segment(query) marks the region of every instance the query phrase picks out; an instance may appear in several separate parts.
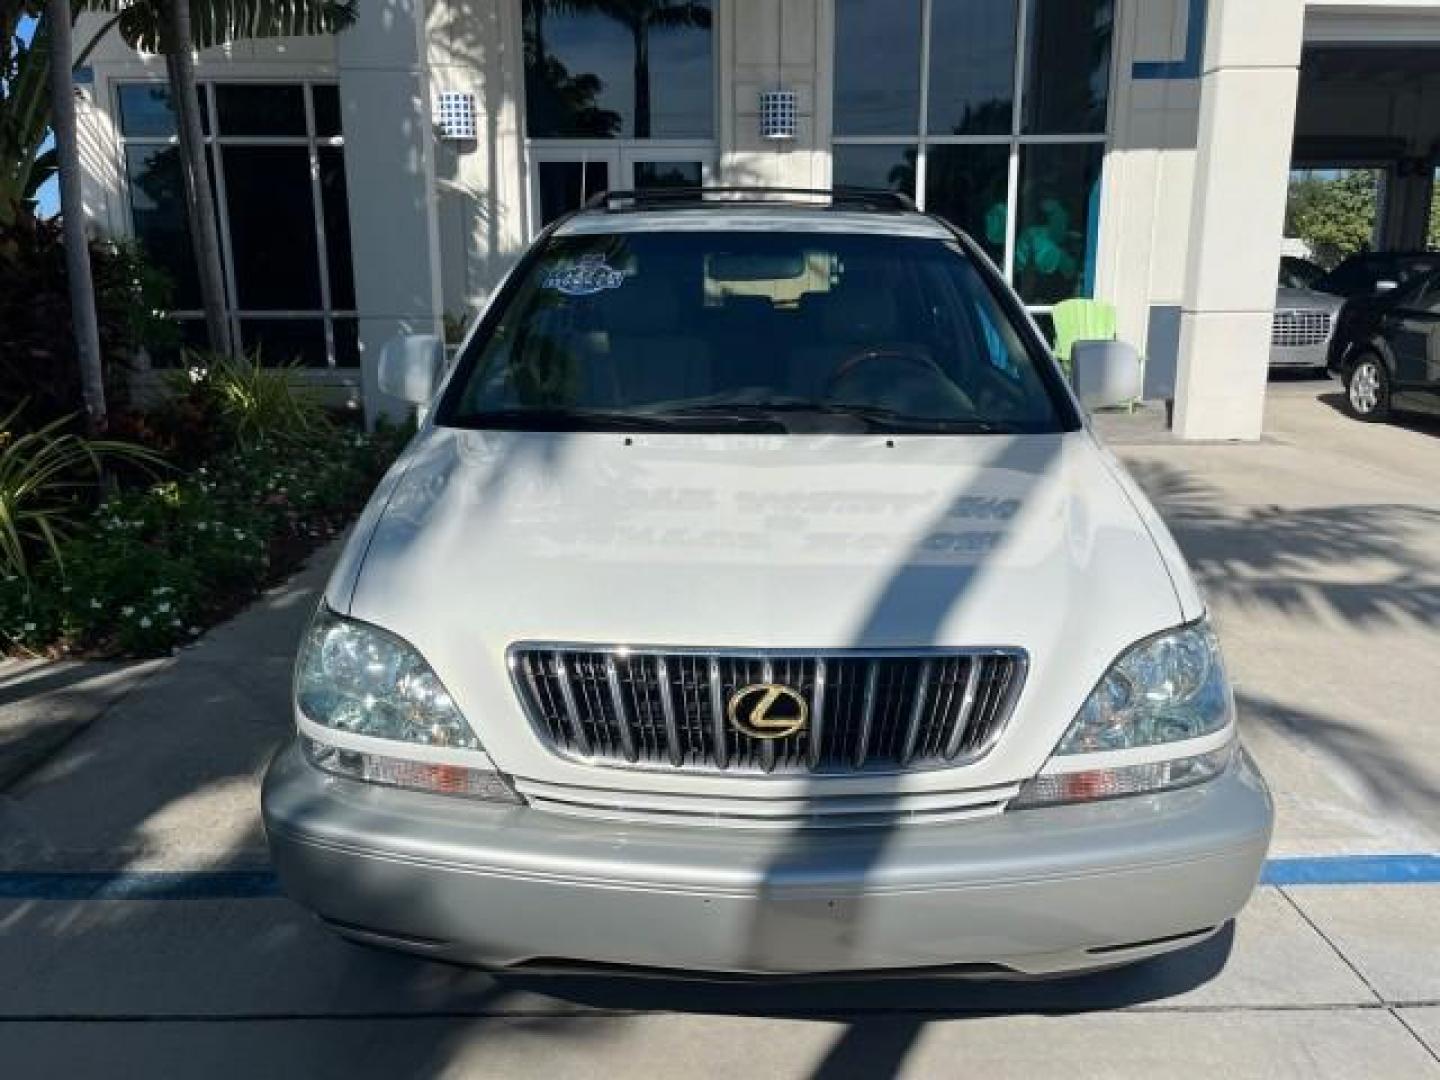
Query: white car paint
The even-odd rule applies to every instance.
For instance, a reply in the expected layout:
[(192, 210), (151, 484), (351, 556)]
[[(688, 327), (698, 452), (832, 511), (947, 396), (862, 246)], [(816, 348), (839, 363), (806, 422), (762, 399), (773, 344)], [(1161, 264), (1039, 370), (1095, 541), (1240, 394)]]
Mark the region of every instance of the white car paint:
[[(415, 645), (438, 673), (496, 765), (518, 783), (697, 798), (758, 794), (777, 799), (816, 792), (816, 778), (792, 775), (738, 776), (619, 769), (561, 758), (540, 744), (523, 713), (506, 671), (506, 649), (518, 642), (827, 649), (946, 646), (1022, 647), (1031, 659), (1028, 679), (1005, 733), (989, 755), (958, 769), (823, 778), (827, 793), (951, 793), (953, 804), (1011, 789), (1041, 769), (1085, 698), (1114, 659), (1135, 641), (1200, 616), (1200, 597), (1163, 523), (1091, 430), (1039, 435), (937, 436), (557, 433), (457, 431), (426, 425), (377, 491), (330, 582), (326, 600), (335, 611), (384, 627)], [(1229, 729), (1204, 738), (1123, 752), (1116, 761), (1160, 760), (1215, 748), (1234, 736)], [(476, 761), (476, 752), (424, 748), (425, 760)], [(1112, 755), (1087, 755), (1054, 768), (1103, 767)], [(352, 735), (343, 744), (384, 752), (385, 742)]]

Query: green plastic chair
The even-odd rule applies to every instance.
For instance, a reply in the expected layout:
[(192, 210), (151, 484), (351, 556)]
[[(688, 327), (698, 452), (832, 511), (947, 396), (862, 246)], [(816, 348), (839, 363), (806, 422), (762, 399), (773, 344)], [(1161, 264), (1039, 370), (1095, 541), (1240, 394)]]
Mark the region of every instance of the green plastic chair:
[(1075, 297), (1056, 304), (1052, 310), (1052, 318), (1055, 330), (1055, 355), (1067, 373), (1071, 371), (1071, 350), (1076, 341), (1099, 340), (1113, 340), (1117, 337), (1115, 307), (1107, 302)]

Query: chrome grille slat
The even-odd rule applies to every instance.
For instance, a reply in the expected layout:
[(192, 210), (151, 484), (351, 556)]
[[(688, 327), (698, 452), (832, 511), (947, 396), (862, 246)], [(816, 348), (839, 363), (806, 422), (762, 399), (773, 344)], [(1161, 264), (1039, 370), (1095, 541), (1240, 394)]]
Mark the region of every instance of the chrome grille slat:
[(590, 740), (584, 726), (575, 696), (574, 689), (563, 654), (557, 653), (555, 659), (556, 668), (562, 700), (564, 704), (566, 717), (569, 722), (572, 734), (582, 754), (590, 754)]
[(811, 714), (810, 718), (809, 747), (807, 755), (807, 765), (812, 771), (819, 766), (823, 749), (825, 733), (826, 675), (826, 661), (822, 658), (817, 658), (815, 662), (813, 687), (810, 697)]
[(959, 753), (968, 731), (971, 716), (973, 712), (979, 682), (980, 666), (972, 659), (967, 667), (965, 686), (962, 696), (960, 707), (955, 716), (954, 725), (943, 755), (946, 760), (953, 760)]
[[(555, 752), (598, 765), (706, 772), (837, 775), (954, 767), (981, 757), (999, 737), (1023, 683), (1026, 664), (1023, 652), (1003, 649), (814, 653), (540, 645), (515, 647), (509, 654), (514, 686), (541, 740)], [(774, 683), (792, 688), (809, 706), (807, 726), (780, 738), (760, 739), (731, 727), (727, 708), (734, 692), (754, 683)]]
[(910, 707), (910, 715), (900, 756), (901, 765), (908, 765), (914, 756), (929, 693), (932, 667), (932, 661), (927, 660), (922, 662), (917, 675), (917, 685), (912, 695), (913, 703)]
[(639, 759), (638, 751), (635, 745), (634, 734), (625, 706), (623, 688), (620, 680), (617, 660), (612, 656), (606, 656), (605, 663), (607, 680), (617, 720), (621, 747), (626, 760), (633, 763)]
[(1283, 347), (1305, 347), (1323, 344), (1328, 341), (1332, 330), (1334, 318), (1331, 312), (1318, 309), (1277, 309), (1274, 314), (1272, 325), (1272, 345)]

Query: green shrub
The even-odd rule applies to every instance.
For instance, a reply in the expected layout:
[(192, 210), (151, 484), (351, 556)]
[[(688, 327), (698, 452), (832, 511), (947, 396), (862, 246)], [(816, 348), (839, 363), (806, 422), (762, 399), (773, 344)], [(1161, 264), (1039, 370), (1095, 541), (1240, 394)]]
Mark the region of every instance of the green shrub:
[[(8, 413), (28, 399), (24, 420), (37, 426), (81, 410), (80, 369), (72, 333), (63, 244), (58, 220), (40, 220), (23, 210), (0, 227), (0, 412)], [(169, 306), (169, 284), (162, 274), (146, 262), (135, 245), (95, 239), (91, 244), (91, 260), (108, 403), (115, 412), (128, 400), (128, 372), (144, 346), (162, 346), (176, 338), (175, 325), (158, 313)]]
[(23, 404), (0, 420), (0, 574), (28, 578), (32, 559), (39, 553), (60, 563), (62, 540), (74, 526), (76, 515), (96, 490), (103, 460), (123, 461), (142, 466), (159, 466), (163, 459), (142, 447), (111, 440), (90, 440), (65, 431), (70, 417), (57, 418), (28, 433), (18, 423)]
[(266, 441), (225, 454), (187, 476), (151, 483), (106, 500), (60, 544), (59, 559), (48, 560), (27, 580), (15, 574), (0, 579), (0, 630), (15, 652), (153, 655), (171, 650), (234, 609), (267, 582), (345, 526), (407, 435), (394, 428), (367, 435), (327, 425), (303, 443)]

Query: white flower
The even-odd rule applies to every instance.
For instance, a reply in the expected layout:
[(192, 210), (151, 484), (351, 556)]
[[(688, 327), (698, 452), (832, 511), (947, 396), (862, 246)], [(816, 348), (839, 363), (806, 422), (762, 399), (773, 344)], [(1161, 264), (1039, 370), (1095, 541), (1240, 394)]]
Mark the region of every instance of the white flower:
[(163, 602), (157, 605), (157, 613), (163, 614), (169, 612), (170, 608), (170, 604), (167, 602)]
[(98, 610), (103, 608), (103, 605), (98, 599), (92, 598), (89, 603), (90, 608), (93, 609)]
[(201, 628), (197, 626), (190, 626), (187, 631), (192, 635), (197, 635), (201, 633)]
[(122, 616), (128, 617), (133, 615), (135, 610), (133, 606), (127, 605), (122, 607), (121, 612)]
[(171, 620), (171, 627), (180, 627), (182, 624), (181, 620), (177, 618)]
[(148, 628), (152, 625), (152, 621), (149, 616), (144, 616), (139, 621), (139, 626), (142, 628)]
[(196, 522), (196, 529), (200, 531), (206, 531), (208, 525), (204, 522)]
[(32, 622), (26, 622), (23, 627), (26, 632), (32, 632), (37, 629), (36, 624)]

